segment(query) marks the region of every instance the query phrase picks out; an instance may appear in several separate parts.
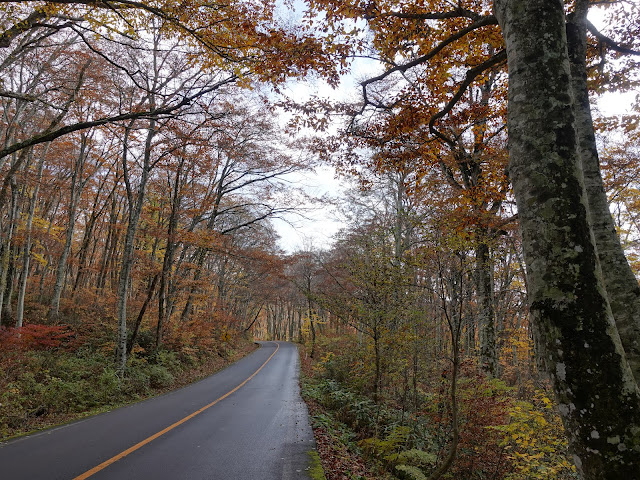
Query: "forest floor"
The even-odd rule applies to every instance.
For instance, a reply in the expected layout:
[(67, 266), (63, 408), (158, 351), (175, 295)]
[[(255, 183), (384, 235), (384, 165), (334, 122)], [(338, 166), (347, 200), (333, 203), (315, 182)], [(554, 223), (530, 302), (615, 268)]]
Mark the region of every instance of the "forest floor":
[(58, 349), (2, 351), (0, 355), (0, 442), (39, 430), (56, 426), (134, 403), (181, 388), (215, 373), (255, 350), (258, 344), (239, 336), (220, 351), (211, 351), (206, 355), (186, 358), (171, 351), (161, 351), (147, 358), (140, 356), (131, 358), (124, 377), (119, 379), (113, 369), (111, 356), (98, 351), (83, 349), (68, 351)]
[(317, 362), (310, 357), (308, 347), (304, 345), (299, 345), (301, 368), (301, 383), (303, 398), (307, 405), (316, 442), (316, 447), (326, 480), (383, 480), (395, 478), (379, 470), (368, 462), (355, 441), (356, 433), (349, 429), (346, 425), (331, 421), (331, 413), (319, 402), (306, 392), (312, 387), (312, 379), (314, 375), (314, 366)]

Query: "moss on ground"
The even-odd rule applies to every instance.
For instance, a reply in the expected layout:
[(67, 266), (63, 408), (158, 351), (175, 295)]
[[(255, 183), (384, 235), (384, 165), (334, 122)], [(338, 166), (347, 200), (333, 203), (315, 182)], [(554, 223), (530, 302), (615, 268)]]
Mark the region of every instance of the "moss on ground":
[(308, 471), (310, 476), (312, 480), (326, 480), (326, 478), (321, 462), (318, 452), (314, 450), (309, 450), (308, 454), (311, 459), (310, 466)]

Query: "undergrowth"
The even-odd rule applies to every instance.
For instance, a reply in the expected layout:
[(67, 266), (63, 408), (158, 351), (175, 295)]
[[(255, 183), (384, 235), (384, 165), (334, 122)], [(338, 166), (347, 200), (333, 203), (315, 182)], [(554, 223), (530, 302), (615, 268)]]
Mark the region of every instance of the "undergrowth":
[[(412, 405), (402, 404), (395, 399), (408, 397), (398, 394), (398, 387), (388, 380), (387, 389), (376, 404), (366, 377), (366, 372), (358, 358), (358, 344), (342, 338), (321, 338), (315, 346), (316, 358), (312, 360), (302, 345), (303, 368), (302, 385), (303, 397), (309, 406), (319, 451), (328, 480), (394, 479), (427, 480), (447, 454), (451, 439), (450, 406), (448, 402), (448, 380), (445, 375), (423, 376)], [(543, 389), (532, 389), (529, 402), (517, 397), (517, 391), (501, 380), (487, 378), (472, 364), (464, 364), (458, 384), (460, 439), (453, 466), (440, 478), (472, 480), (573, 480), (578, 478), (568, 456), (566, 439), (552, 401)]]

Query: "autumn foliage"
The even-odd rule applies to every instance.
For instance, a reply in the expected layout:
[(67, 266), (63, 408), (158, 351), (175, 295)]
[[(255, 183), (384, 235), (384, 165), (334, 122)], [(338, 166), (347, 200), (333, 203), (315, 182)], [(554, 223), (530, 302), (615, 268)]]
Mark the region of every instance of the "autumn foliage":
[[(301, 344), (303, 384), (327, 478), (474, 479), (577, 479), (549, 381), (541, 367), (528, 305), (529, 284), (510, 173), (507, 110), (509, 78), (505, 45), (491, 1), (314, 0), (277, 2), (233, 0), (219, 4), (199, 1), (3, 2), (0, 8), (0, 373), (0, 434), (4, 437), (171, 389), (215, 370), (252, 349), (252, 338), (295, 341)], [(604, 185), (620, 238), (636, 275), (640, 268), (639, 116), (632, 112), (616, 118), (597, 118)], [(615, 1), (598, 3), (612, 22), (601, 31), (587, 24), (585, 75), (592, 93), (637, 90), (638, 6)], [(285, 253), (279, 248), (276, 220), (290, 220), (313, 200), (297, 180), (323, 161), (353, 184), (336, 202), (345, 225), (328, 246), (310, 238), (299, 252)], [(311, 77), (337, 87), (341, 75), (364, 59), (380, 68), (363, 80), (351, 100), (286, 98), (287, 82)], [(586, 2), (566, 2), (569, 17)]]
[(29, 324), (19, 328), (7, 328), (3, 327), (0, 331), (0, 340), (5, 350), (45, 350), (62, 349), (66, 350), (73, 349), (74, 345), (73, 341), (76, 337), (76, 333), (69, 326), (63, 325), (55, 325)]

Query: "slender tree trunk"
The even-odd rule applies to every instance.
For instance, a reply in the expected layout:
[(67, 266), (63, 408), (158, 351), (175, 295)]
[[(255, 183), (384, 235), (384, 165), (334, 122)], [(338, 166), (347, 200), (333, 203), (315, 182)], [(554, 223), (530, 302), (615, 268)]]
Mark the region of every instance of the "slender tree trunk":
[(290, 304), (287, 304), (287, 312), (288, 334), (288, 340), (290, 341), (294, 341), (294, 320), (293, 311)]
[(109, 267), (114, 263), (113, 258), (115, 257), (116, 247), (119, 240), (119, 236), (117, 232), (117, 226), (119, 214), (118, 202), (115, 196), (113, 196), (111, 204), (110, 217), (107, 238), (106, 237), (103, 256), (96, 286), (97, 291), (102, 291), (106, 284), (107, 279), (109, 275)]
[(13, 245), (11, 255), (11, 260), (9, 264), (9, 268), (7, 282), (6, 302), (4, 309), (5, 310), (4, 314), (9, 324), (13, 320), (15, 323), (15, 317), (13, 316), (12, 301), (14, 295), (14, 291), (19, 275), (16, 260), (19, 255), (20, 249), (17, 245)]
[(42, 177), (44, 162), (48, 148), (45, 148), (38, 164), (35, 186), (31, 196), (28, 215), (26, 225), (26, 238), (23, 252), (22, 267), (22, 274), (20, 282), (16, 307), (16, 328), (22, 327), (24, 315), (24, 304), (30, 267), (32, 236), (32, 226), (35, 213), (35, 209), (38, 197), (40, 184)]
[(264, 304), (260, 306), (255, 315), (253, 319), (250, 323), (246, 328), (244, 328), (243, 332), (246, 333), (248, 332), (258, 319), (263, 307), (264, 307)]
[[(460, 363), (460, 345), (461, 327), (463, 323), (462, 317), (463, 299), (463, 282), (462, 269), (463, 257), (459, 257), (460, 267), (453, 262), (447, 283), (441, 279), (441, 307), (448, 330), (451, 343), (451, 381), (449, 391), (449, 399), (451, 411), (451, 439), (447, 453), (442, 462), (429, 476), (429, 480), (438, 480), (450, 469), (457, 455), (460, 434), (459, 429), (457, 394), (457, 385)], [(440, 277), (444, 275), (443, 269), (439, 267)]]
[(225, 310), (226, 285), (226, 276), (229, 259), (227, 256), (224, 256), (219, 263), (218, 274), (217, 290), (216, 295), (216, 309), (221, 311)]
[(77, 290), (84, 282), (84, 276), (86, 267), (88, 252), (96, 222), (98, 217), (92, 214), (89, 218), (84, 231), (83, 238), (78, 255), (78, 268), (72, 289), (74, 295)]
[[(193, 297), (197, 290), (197, 283), (201, 277), (202, 273), (202, 268), (209, 252), (209, 249), (199, 247), (194, 254), (195, 262), (197, 266), (194, 276), (194, 286), (190, 289), (187, 301), (181, 315), (181, 322), (185, 323), (191, 314), (193, 306)], [(219, 212), (221, 202), (226, 192), (224, 182), (232, 168), (232, 163), (230, 157), (225, 164), (221, 171), (220, 177), (217, 184), (215, 197), (211, 214), (206, 226), (207, 230), (211, 230), (215, 227)]]
[(127, 345), (127, 355), (130, 355), (136, 340), (140, 325), (142, 321), (153, 296), (154, 292), (159, 276), (159, 274), (156, 274), (149, 283), (145, 300), (142, 306), (136, 319), (132, 333)]
[[(38, 299), (39, 303), (44, 303), (44, 282), (49, 270), (52, 260), (51, 255), (47, 252), (47, 261), (42, 270), (39, 283), (38, 294)], [(49, 236), (51, 232), (52, 227), (54, 223), (53, 220), (55, 217), (60, 204), (60, 198), (58, 195), (55, 206), (53, 209), (53, 214), (51, 215), (47, 229), (47, 236)]]
[(375, 376), (374, 378), (373, 399), (376, 404), (379, 404), (380, 400), (381, 390), (381, 380), (382, 374), (381, 363), (380, 340), (378, 330), (377, 328), (374, 328), (373, 338), (374, 350), (374, 372)]
[(539, 348), (555, 391), (577, 468), (585, 479), (607, 479), (640, 478), (640, 394), (625, 355), (606, 296), (589, 221), (577, 149), (565, 22), (564, 4), (559, 0), (495, 0), (494, 5), (507, 47), (509, 75), (509, 133), (510, 173), (518, 208), (527, 272), (531, 317), (539, 342)]
[(10, 302), (10, 298), (5, 298), (7, 290), (7, 280), (9, 276), (11, 250), (16, 217), (17, 215), (17, 189), (14, 183), (12, 186), (11, 195), (10, 209), (7, 227), (6, 228), (6, 234), (2, 244), (2, 254), (0, 258), (0, 324), (2, 324), (2, 320), (5, 315), (4, 308), (5, 300), (7, 304)]
[(184, 163), (184, 158), (181, 158), (176, 174), (167, 235), (167, 242), (160, 279), (158, 298), (158, 319), (157, 323), (155, 349), (158, 349), (162, 341), (163, 327), (168, 317), (167, 299), (166, 298), (169, 273), (172, 267), (175, 249), (175, 235), (177, 227), (178, 213), (180, 202), (180, 191), (181, 173)]
[(310, 323), (311, 343), (312, 343), (311, 348), (310, 357), (314, 358), (315, 353), (316, 335), (316, 331), (313, 316), (312, 306), (312, 302), (310, 297), (311, 293), (311, 287), (310, 276), (307, 287), (308, 289), (307, 308), (307, 312)]
[(85, 161), (87, 153), (87, 138), (83, 134), (79, 156), (74, 166), (74, 170), (71, 179), (71, 188), (67, 219), (67, 227), (63, 249), (58, 264), (56, 272), (56, 280), (54, 286), (49, 312), (49, 320), (57, 320), (59, 315), (59, 306), (62, 292), (64, 288), (64, 282), (67, 270), (67, 260), (71, 251), (76, 215), (77, 207), (81, 191), (83, 187), (82, 176)]
[(190, 288), (188, 297), (180, 317), (180, 322), (183, 324), (187, 322), (193, 310), (193, 302), (194, 296), (197, 290), (197, 283), (199, 282), (202, 275), (204, 263), (208, 254), (208, 249), (200, 248), (196, 253), (196, 268), (193, 279), (194, 285)]
[[(156, 133), (156, 121), (152, 118), (149, 122), (149, 126), (145, 146), (142, 173), (135, 200), (128, 195), (130, 205), (129, 220), (125, 236), (122, 257), (122, 264), (119, 275), (117, 292), (118, 302), (117, 309), (118, 327), (116, 356), (117, 360), (117, 369), (121, 374), (125, 370), (127, 358), (127, 296), (133, 264), (135, 237), (144, 201), (146, 186), (150, 172), (150, 161), (152, 141)], [(128, 139), (132, 125), (130, 124), (125, 133), (123, 156), (123, 166), (127, 180), (128, 171), (126, 166), (128, 145)]]
[[(85, 226), (83, 237), (79, 251), (78, 258), (78, 268), (72, 290), (75, 293), (79, 287), (83, 286), (84, 282), (84, 276), (87, 263), (87, 258), (89, 254), (89, 247), (93, 238), (97, 221), (100, 217), (114, 195), (117, 187), (117, 180), (114, 178), (114, 184), (111, 191), (100, 207), (98, 206), (104, 183), (98, 188), (96, 193), (91, 214)], [(94, 241), (94, 252), (96, 243)]]
[(499, 365), (496, 341), (495, 316), (493, 300), (493, 269), (491, 261), (489, 248), (485, 240), (486, 235), (482, 235), (476, 248), (476, 287), (478, 298), (480, 361), (482, 370), (487, 374), (494, 377), (498, 375), (498, 369)]

